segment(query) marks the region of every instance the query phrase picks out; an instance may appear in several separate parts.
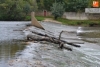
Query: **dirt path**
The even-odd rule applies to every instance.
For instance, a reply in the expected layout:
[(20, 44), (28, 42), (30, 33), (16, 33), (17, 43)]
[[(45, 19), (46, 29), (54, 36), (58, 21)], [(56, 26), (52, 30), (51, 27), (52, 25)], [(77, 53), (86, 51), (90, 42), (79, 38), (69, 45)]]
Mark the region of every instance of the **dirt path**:
[(62, 23), (51, 18), (46, 18), (42, 21), (44, 22), (48, 22), (61, 24)]

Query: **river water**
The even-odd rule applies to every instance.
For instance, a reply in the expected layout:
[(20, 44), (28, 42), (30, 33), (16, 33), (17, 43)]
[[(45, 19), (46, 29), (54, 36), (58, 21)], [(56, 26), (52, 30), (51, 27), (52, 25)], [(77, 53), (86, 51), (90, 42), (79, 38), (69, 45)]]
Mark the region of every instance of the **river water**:
[[(41, 23), (44, 28), (48, 31), (54, 32), (56, 32), (52, 34), (55, 36), (60, 35), (57, 33), (63, 31), (61, 30), (66, 31), (68, 32), (66, 32), (62, 35), (62, 39), (64, 39), (68, 41), (68, 42), (72, 42), (85, 43), (83, 44), (78, 44), (82, 46), (81, 48), (77, 48), (73, 47), (73, 52), (69, 52), (65, 50), (64, 51), (65, 55), (67, 56), (62, 58), (69, 58), (69, 60), (74, 61), (66, 64), (68, 64), (68, 67), (99, 67), (100, 65), (100, 27), (82, 27), (70, 26), (60, 25), (62, 24), (51, 23), (43, 22), (45, 23)], [(14, 40), (26, 39), (25, 38), (23, 31), (26, 27), (26, 24), (28, 24), (31, 22), (21, 21), (23, 22), (14, 21), (16, 22), (8, 21), (10, 22), (6, 21), (0, 21), (0, 67), (8, 67), (6, 63), (7, 63), (8, 60), (12, 59), (17, 56), (21, 54), (19, 53), (26, 48), (25, 47), (26, 45), (20, 42), (15, 42)], [(57, 54), (61, 55), (56, 51), (55, 55)], [(51, 56), (54, 52), (51, 51)], [(60, 52), (62, 53), (61, 50)], [(64, 59), (62, 60), (65, 61)], [(59, 65), (58, 67), (60, 67)]]
[[(63, 38), (61, 39), (65, 38), (63, 39), (69, 42), (75, 42), (84, 43), (82, 44), (78, 44), (81, 45), (81, 48), (74, 48), (73, 46), (73, 50), (72, 54), (71, 52), (65, 52), (66, 56), (70, 58), (71, 59), (73, 60), (70, 62), (75, 61), (74, 63), (68, 63), (71, 64), (67, 67), (100, 67), (100, 27), (80, 27), (72, 26), (68, 26), (57, 24), (57, 25), (53, 23), (54, 24), (52, 25), (52, 24), (52, 23), (46, 23), (42, 25), (46, 28), (44, 29), (46, 29), (50, 31), (57, 32), (61, 32), (62, 30), (64, 31), (68, 31), (62, 35)], [(53, 35), (57, 35), (56, 33)], [(51, 24), (52, 26), (52, 28), (51, 26), (50, 28)]]
[(6, 63), (7, 63), (7, 61), (13, 58), (18, 55), (19, 55), (19, 54), (25, 47), (25, 43), (22, 43), (15, 40), (24, 39), (25, 39), (25, 37), (22, 31), (23, 30), (26, 28), (26, 24), (30, 22), (16, 22), (12, 21), (14, 22), (10, 21), (0, 21), (0, 67), (8, 67)]

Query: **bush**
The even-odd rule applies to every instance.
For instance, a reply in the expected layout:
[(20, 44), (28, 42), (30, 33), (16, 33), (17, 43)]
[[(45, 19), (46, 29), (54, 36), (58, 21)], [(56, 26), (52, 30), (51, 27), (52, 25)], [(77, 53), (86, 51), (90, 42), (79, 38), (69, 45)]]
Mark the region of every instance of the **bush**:
[(58, 19), (57, 18), (62, 16), (65, 10), (64, 8), (64, 4), (59, 2), (60, 3), (54, 3), (52, 7), (51, 8), (51, 12), (54, 17), (54, 19)]
[(26, 16), (25, 19), (25, 21), (31, 21), (31, 16)]

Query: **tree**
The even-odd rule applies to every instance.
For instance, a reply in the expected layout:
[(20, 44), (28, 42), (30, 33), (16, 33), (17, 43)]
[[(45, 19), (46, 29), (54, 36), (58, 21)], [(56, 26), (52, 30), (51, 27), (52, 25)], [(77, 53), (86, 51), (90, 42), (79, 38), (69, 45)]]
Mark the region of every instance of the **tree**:
[(89, 1), (90, 0), (67, 0), (66, 3), (66, 11), (69, 12), (77, 12), (81, 11), (81, 12), (85, 11), (85, 8), (88, 7)]
[(52, 3), (56, 2), (53, 0), (44, 0), (44, 9), (48, 10), (49, 12), (50, 10), (51, 5), (52, 7)]
[(50, 7), (53, 5), (51, 4), (55, 2), (55, 0), (37, 0), (38, 8), (40, 10), (46, 10), (50, 11)]
[(28, 2), (30, 5), (31, 11), (37, 11), (38, 8), (36, 0), (29, 0)]
[(37, 1), (38, 9), (39, 10), (43, 10), (44, 8), (44, 4), (43, 0), (35, 0)]
[(54, 1), (64, 3), (65, 0), (56, 0)]
[(57, 19), (57, 18), (62, 16), (65, 10), (64, 8), (64, 4), (59, 2), (60, 3), (54, 3), (52, 7), (51, 8), (51, 12), (55, 19)]
[(31, 9), (29, 4), (27, 4), (29, 3), (25, 4), (23, 10), (26, 14), (27, 15), (30, 11), (31, 13)]
[(37, 5), (36, 0), (0, 0), (0, 20), (24, 20), (25, 16), (32, 11), (36, 11), (37, 9)]
[(8, 8), (6, 14), (6, 20), (20, 20), (24, 18), (25, 14), (23, 12), (23, 6), (22, 2), (24, 2), (20, 0), (14, 1), (16, 0), (12, 1), (10, 0), (9, 3), (8, 2), (4, 2), (8, 4), (8, 7), (7, 5)]

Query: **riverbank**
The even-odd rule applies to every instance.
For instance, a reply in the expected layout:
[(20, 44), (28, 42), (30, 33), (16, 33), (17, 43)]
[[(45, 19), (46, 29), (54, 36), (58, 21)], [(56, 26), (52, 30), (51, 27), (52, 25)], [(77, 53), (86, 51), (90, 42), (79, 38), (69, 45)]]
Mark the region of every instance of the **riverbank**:
[[(35, 16), (38, 21), (54, 22), (59, 23), (60, 23), (64, 25), (68, 25), (71, 26), (69, 25), (73, 26), (77, 26), (90, 27), (100, 27), (100, 20), (91, 20), (93, 19), (89, 20), (69, 20), (65, 18), (59, 18), (56, 20), (55, 21), (53, 17), (50, 17), (46, 16), (48, 17), (40, 16)], [(22, 20), (26, 21), (30, 21), (31, 20), (31, 16), (29, 15), (30, 16), (26, 16), (25, 19)]]
[(53, 17), (48, 17), (36, 16), (37, 20), (42, 21), (56, 22), (61, 23), (65, 25), (79, 26), (90, 27), (99, 27), (100, 25), (100, 20), (91, 20), (93, 19), (89, 20), (69, 20), (65, 18), (59, 18), (56, 20), (55, 21)]

